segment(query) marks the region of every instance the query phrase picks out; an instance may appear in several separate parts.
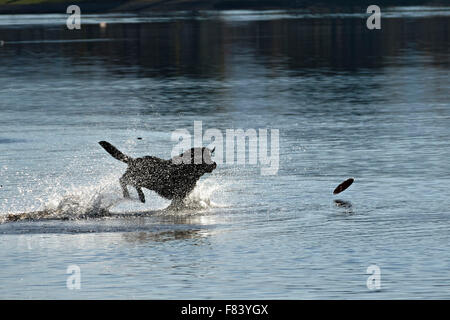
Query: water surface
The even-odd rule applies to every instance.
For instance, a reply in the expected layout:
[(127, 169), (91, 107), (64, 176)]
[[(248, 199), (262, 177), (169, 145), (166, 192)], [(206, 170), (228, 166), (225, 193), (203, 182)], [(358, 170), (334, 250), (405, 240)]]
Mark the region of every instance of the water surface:
[[(21, 221), (0, 224), (0, 298), (41, 299), (69, 298), (206, 299), (347, 299), (450, 298), (449, 208), (450, 168), (450, 77), (450, 21), (448, 8), (391, 8), (382, 19), (382, 30), (366, 30), (364, 14), (314, 14), (303, 12), (235, 12), (138, 16), (130, 15), (86, 15), (80, 31), (67, 31), (64, 15), (0, 16), (0, 39), (6, 42), (0, 49), (0, 215), (58, 208), (57, 220)], [(221, 165), (213, 174), (204, 176), (190, 199), (198, 206), (178, 213), (160, 214), (169, 202), (146, 190), (147, 204), (122, 200), (118, 179), (126, 167), (102, 150), (96, 141), (107, 140), (132, 156), (153, 155), (169, 159), (174, 144), (170, 133), (183, 127), (193, 132), (194, 121), (202, 121), (203, 129), (264, 128), (280, 130), (280, 168), (275, 176), (261, 176), (259, 165)], [(366, 287), (366, 268), (375, 263), (381, 270), (381, 290), (371, 291)], [(68, 265), (78, 265), (81, 270), (81, 290), (69, 290), (66, 286)], [(355, 177), (355, 184), (338, 196), (331, 195), (334, 188), (346, 178)], [(89, 216), (107, 207), (113, 216), (78, 220), (79, 215)], [(337, 206), (334, 200), (346, 201), (346, 206)]]

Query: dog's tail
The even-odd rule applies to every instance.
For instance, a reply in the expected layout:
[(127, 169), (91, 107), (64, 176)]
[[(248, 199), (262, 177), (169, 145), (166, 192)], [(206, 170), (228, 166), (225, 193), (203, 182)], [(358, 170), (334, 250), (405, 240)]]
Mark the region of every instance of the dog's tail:
[(112, 156), (116, 159), (125, 163), (128, 163), (133, 159), (124, 154), (115, 147), (109, 143), (105, 141), (100, 141), (99, 144)]

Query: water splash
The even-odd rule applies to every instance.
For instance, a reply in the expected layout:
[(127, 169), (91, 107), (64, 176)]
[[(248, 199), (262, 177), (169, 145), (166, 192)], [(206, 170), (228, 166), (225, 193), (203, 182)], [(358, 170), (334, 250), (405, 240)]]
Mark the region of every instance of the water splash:
[[(223, 188), (223, 184), (219, 184), (214, 178), (210, 178), (199, 181), (196, 187), (188, 197), (180, 202), (174, 203), (163, 209), (149, 211), (148, 209), (141, 211), (130, 209), (133, 204), (137, 204), (135, 200), (124, 199), (118, 183), (118, 177), (114, 175), (103, 178), (101, 182), (93, 185), (74, 187), (64, 192), (55, 192), (49, 196), (46, 200), (40, 199), (42, 203), (41, 207), (36, 211), (32, 211), (20, 213), (8, 214), (0, 216), (0, 223), (12, 221), (54, 219), (61, 220), (72, 220), (93, 218), (116, 217), (135, 215), (155, 214), (156, 215), (190, 215), (202, 213), (209, 209), (222, 206), (211, 200), (213, 194), (220, 193), (220, 189)], [(128, 210), (116, 212), (111, 212), (118, 204), (128, 204)]]
[(220, 195), (224, 185), (218, 183), (215, 177), (211, 177), (198, 182), (195, 188), (183, 201), (177, 202), (173, 202), (167, 207), (154, 213), (157, 215), (172, 215), (185, 216), (203, 214), (210, 209), (223, 207), (222, 204), (212, 201), (213, 195)]
[(109, 209), (116, 204), (121, 201), (121, 196), (117, 183), (117, 177), (110, 176), (103, 179), (100, 183), (92, 185), (77, 187), (73, 187), (67, 190), (63, 190), (58, 192), (52, 192), (47, 198), (38, 198), (42, 205), (35, 211), (30, 211), (19, 213), (12, 213), (1, 216), (0, 222), (27, 220), (53, 219), (68, 220), (93, 217), (110, 216)]

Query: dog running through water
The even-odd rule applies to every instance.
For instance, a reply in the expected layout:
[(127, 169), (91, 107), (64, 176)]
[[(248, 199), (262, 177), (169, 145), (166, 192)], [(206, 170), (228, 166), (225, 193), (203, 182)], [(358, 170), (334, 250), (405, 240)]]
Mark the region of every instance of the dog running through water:
[(111, 144), (105, 141), (100, 141), (99, 144), (111, 155), (116, 159), (128, 164), (128, 168), (124, 174), (119, 180), (125, 198), (130, 198), (127, 186), (130, 185), (136, 188), (140, 201), (145, 204), (145, 197), (142, 188), (153, 190), (159, 195), (167, 199), (172, 200), (172, 205), (179, 205), (194, 188), (198, 180), (206, 173), (210, 173), (217, 167), (216, 163), (212, 161), (211, 157), (214, 151), (207, 148), (193, 148), (169, 160), (165, 160), (152, 156), (147, 156), (140, 158), (132, 158), (124, 154)]

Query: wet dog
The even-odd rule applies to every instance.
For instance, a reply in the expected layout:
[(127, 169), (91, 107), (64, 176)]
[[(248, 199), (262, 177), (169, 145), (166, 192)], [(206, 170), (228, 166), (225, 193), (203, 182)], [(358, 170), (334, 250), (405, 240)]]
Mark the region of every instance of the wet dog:
[(151, 156), (147, 156), (140, 158), (132, 158), (124, 154), (105, 140), (98, 143), (111, 155), (116, 159), (128, 164), (128, 168), (124, 174), (119, 180), (125, 198), (130, 198), (127, 186), (130, 185), (136, 188), (140, 201), (145, 204), (145, 197), (142, 188), (153, 190), (159, 195), (167, 199), (172, 200), (172, 205), (181, 203), (186, 196), (194, 189), (198, 180), (206, 173), (210, 173), (217, 167), (216, 163), (212, 161), (211, 156), (214, 151), (207, 148), (193, 148), (169, 160), (166, 160)]

